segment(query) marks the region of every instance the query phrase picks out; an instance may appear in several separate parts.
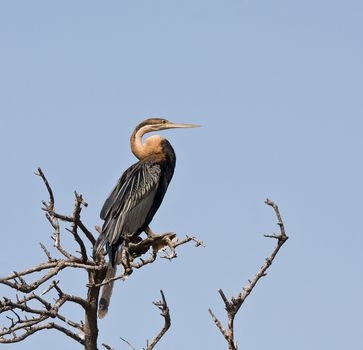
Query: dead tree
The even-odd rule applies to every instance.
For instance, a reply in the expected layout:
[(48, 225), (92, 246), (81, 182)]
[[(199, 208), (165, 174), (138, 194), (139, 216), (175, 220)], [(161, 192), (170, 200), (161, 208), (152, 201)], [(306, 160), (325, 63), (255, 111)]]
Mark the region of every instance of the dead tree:
[[(53, 191), (40, 167), (37, 174), (41, 177), (47, 189), (49, 196), (49, 202), (43, 201), (43, 211), (53, 230), (52, 238), (54, 247), (58, 257), (56, 257), (41, 243), (41, 248), (48, 260), (36, 266), (19, 272), (14, 272), (7, 277), (0, 279), (0, 284), (7, 286), (17, 293), (14, 299), (4, 298), (0, 301), (0, 315), (4, 317), (5, 324), (0, 328), (0, 343), (16, 343), (24, 340), (33, 334), (46, 329), (54, 329), (71, 338), (83, 346), (87, 350), (98, 350), (98, 335), (97, 314), (99, 299), (100, 288), (104, 285), (120, 279), (125, 279), (136, 270), (154, 262), (160, 251), (164, 253), (159, 257), (171, 260), (177, 256), (176, 247), (193, 241), (197, 247), (204, 244), (196, 238), (187, 236), (183, 239), (178, 239), (175, 233), (166, 233), (146, 238), (137, 243), (127, 243), (118, 254), (118, 260), (123, 268), (121, 274), (109, 280), (105, 280), (108, 265), (105, 261), (103, 253), (98, 256), (93, 255), (93, 247), (96, 240), (94, 235), (84, 224), (81, 219), (81, 211), (87, 205), (82, 196), (75, 192), (75, 202), (72, 215), (63, 215), (56, 211)], [(236, 297), (229, 300), (220, 288), (219, 293), (224, 303), (227, 314), (228, 324), (226, 329), (210, 308), (209, 313), (219, 330), (226, 340), (229, 350), (238, 350), (234, 335), (234, 319), (241, 306), (271, 265), (280, 249), (287, 239), (283, 222), (277, 205), (268, 198), (265, 203), (273, 208), (277, 217), (280, 233), (264, 236), (278, 240), (275, 248), (256, 274)], [(67, 293), (63, 290), (61, 281), (56, 279), (61, 271), (70, 269), (82, 270), (87, 273), (87, 297), (84, 298)], [(169, 310), (163, 291), (161, 291), (161, 300), (154, 302), (160, 311), (164, 321), (163, 327), (145, 349), (152, 350), (170, 327), (171, 322)], [(76, 322), (63, 314), (62, 307), (67, 303), (77, 304), (84, 312), (84, 320)], [(74, 240), (79, 250), (73, 253), (64, 248), (62, 244), (63, 236), (61, 230), (61, 223), (67, 223), (71, 226), (66, 229)], [(109, 350), (113, 350), (111, 346), (103, 343), (103, 347)], [(121, 338), (132, 349), (136, 350), (129, 342)], [(150, 257), (143, 257), (150, 250)], [(32, 277), (34, 282), (28, 282)], [(101, 230), (96, 227), (96, 231)]]
[[(1, 327), (0, 332), (0, 343), (14, 343), (19, 342), (40, 331), (53, 328), (83, 345), (86, 350), (98, 350), (98, 321), (97, 316), (100, 288), (105, 284), (120, 279), (126, 279), (134, 271), (154, 262), (161, 251), (161, 258), (172, 259), (177, 256), (176, 251), (177, 247), (192, 241), (199, 247), (203, 243), (196, 238), (187, 236), (179, 241), (175, 233), (167, 233), (146, 238), (137, 243), (125, 245), (119, 254), (120, 262), (123, 267), (121, 274), (110, 281), (104, 281), (108, 265), (105, 261), (104, 255), (94, 256), (92, 249), (96, 240), (94, 235), (84, 224), (81, 219), (81, 211), (87, 205), (82, 196), (75, 192), (75, 202), (72, 215), (64, 215), (57, 212), (55, 205), (55, 198), (52, 189), (40, 167), (36, 175), (41, 177), (47, 189), (49, 196), (49, 202), (43, 201), (43, 209), (46, 217), (53, 229), (52, 239), (57, 257), (47, 249), (44, 244), (39, 244), (46, 257), (46, 261), (34, 267), (26, 269), (20, 272), (15, 272), (4, 278), (0, 278), (0, 284), (7, 286), (16, 292), (15, 299), (3, 298), (0, 302)], [(81, 297), (67, 293), (62, 287), (62, 282), (57, 278), (60, 271), (76, 269), (86, 272), (88, 281), (86, 298)], [(151, 350), (170, 327), (170, 315), (165, 296), (161, 290), (162, 299), (154, 303), (160, 310), (165, 321), (162, 329), (151, 343), (147, 345), (147, 350)], [(75, 321), (64, 315), (62, 308), (66, 303), (75, 304), (83, 310), (84, 317), (83, 321)], [(71, 226), (66, 229), (76, 243), (79, 250), (72, 253), (62, 245), (63, 235), (61, 223), (66, 223)], [(149, 257), (143, 257), (148, 251), (152, 251)], [(107, 344), (103, 344), (104, 348), (111, 349)]]

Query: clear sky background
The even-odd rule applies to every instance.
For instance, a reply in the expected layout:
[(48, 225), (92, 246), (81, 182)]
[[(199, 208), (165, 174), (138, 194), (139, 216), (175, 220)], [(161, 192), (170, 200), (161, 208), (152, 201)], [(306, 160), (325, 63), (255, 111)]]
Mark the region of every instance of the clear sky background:
[[(206, 243), (206, 248), (180, 247), (178, 259), (171, 262), (163, 260), (134, 273), (128, 281), (116, 283), (110, 314), (99, 324), (101, 340), (118, 349), (129, 348), (118, 339), (123, 336), (139, 349), (161, 328), (162, 320), (152, 302), (163, 288), (171, 309), (172, 328), (158, 346), (158, 350), (225, 349), (227, 345), (207, 313), (209, 306), (225, 321), (225, 314), (217, 290), (222, 287), (228, 296), (237, 294), (270, 254), (275, 243), (262, 235), (278, 231), (273, 210), (263, 203), (267, 196), (279, 204), (289, 238), (268, 274), (257, 287), (236, 318), (236, 335), (241, 349), (362, 349), (363, 301), (362, 235), (363, 59), (363, 3), (359, 1), (287, 1), (155, 0), (151, 1), (3, 1), (0, 5), (0, 148), (1, 160), (0, 191), (1, 238), (0, 275), (42, 262), (43, 256), (38, 244), (41, 240), (51, 247), (51, 230), (40, 209), (42, 199), (47, 199), (47, 193), (39, 178), (33, 175), (38, 165), (43, 168), (55, 191), (57, 210), (72, 213), (74, 189), (83, 194), (89, 205), (82, 217), (89, 227), (102, 224), (99, 215), (100, 207), (122, 172), (135, 161), (129, 149), (129, 135), (138, 123), (148, 117), (162, 117), (173, 121), (201, 124), (203, 128), (164, 131), (177, 153), (177, 168), (168, 192), (152, 226), (156, 232), (175, 231), (180, 235), (195, 234)], [(39, 333), (21, 344), (2, 346), (7, 349), (78, 349), (79, 345), (54, 331)], [(62, 287), (70, 292), (85, 294), (86, 276), (62, 274)], [(70, 317), (80, 321), (82, 314), (71, 307), (66, 311)], [(1, 288), (0, 295), (10, 295), (9, 291)]]

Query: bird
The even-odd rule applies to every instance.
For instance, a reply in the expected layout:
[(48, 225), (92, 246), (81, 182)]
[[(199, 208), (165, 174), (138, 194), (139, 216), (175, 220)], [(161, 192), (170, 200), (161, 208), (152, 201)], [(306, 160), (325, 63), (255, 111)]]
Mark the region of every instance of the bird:
[[(143, 137), (146, 133), (175, 128), (195, 128), (200, 126), (194, 124), (174, 123), (162, 118), (149, 118), (137, 125), (131, 136), (130, 141), (131, 150), (138, 160), (135, 164), (131, 165), (122, 175), (113, 190), (105, 201), (100, 213), (100, 218), (104, 221), (101, 232), (95, 244), (94, 249), (95, 257), (99, 255), (105, 246), (109, 260), (105, 281), (109, 280), (116, 275), (117, 253), (122, 245), (127, 241), (141, 240), (139, 236), (144, 232), (149, 236), (153, 236), (153, 232), (149, 226), (154, 216), (161, 204), (170, 182), (173, 176), (176, 162), (176, 156), (173, 148), (169, 141), (159, 135), (151, 135), (143, 141)], [(113, 281), (103, 286), (102, 294), (99, 302), (98, 317), (103, 318), (107, 314), (113, 287)]]

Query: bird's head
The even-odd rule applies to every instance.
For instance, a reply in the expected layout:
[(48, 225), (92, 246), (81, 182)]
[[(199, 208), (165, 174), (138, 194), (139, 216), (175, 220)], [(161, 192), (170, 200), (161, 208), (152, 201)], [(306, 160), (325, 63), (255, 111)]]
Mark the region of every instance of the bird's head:
[(145, 120), (136, 127), (130, 139), (131, 147), (132, 151), (137, 158), (141, 160), (151, 154), (161, 153), (163, 150), (162, 144), (165, 140), (159, 135), (154, 135), (146, 139), (144, 144), (142, 142), (142, 138), (144, 134), (151, 132), (175, 128), (194, 128), (199, 127), (199, 125), (178, 123), (174, 123), (162, 118), (151, 118)]

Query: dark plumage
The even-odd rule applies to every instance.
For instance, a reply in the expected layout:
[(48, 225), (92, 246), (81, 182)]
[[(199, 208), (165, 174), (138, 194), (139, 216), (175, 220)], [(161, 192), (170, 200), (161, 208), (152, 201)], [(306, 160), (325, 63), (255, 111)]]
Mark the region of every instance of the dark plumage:
[(116, 256), (116, 252), (125, 239), (130, 239), (141, 234), (148, 226), (152, 220), (162, 201), (174, 172), (176, 158), (175, 153), (170, 143), (164, 139), (162, 143), (163, 154), (153, 154), (145, 158), (134, 164), (125, 171), (104, 204), (100, 214), (101, 219), (105, 220), (101, 234), (98, 239), (96, 246), (96, 254), (106, 244), (107, 251), (109, 255), (110, 261), (114, 267)]

